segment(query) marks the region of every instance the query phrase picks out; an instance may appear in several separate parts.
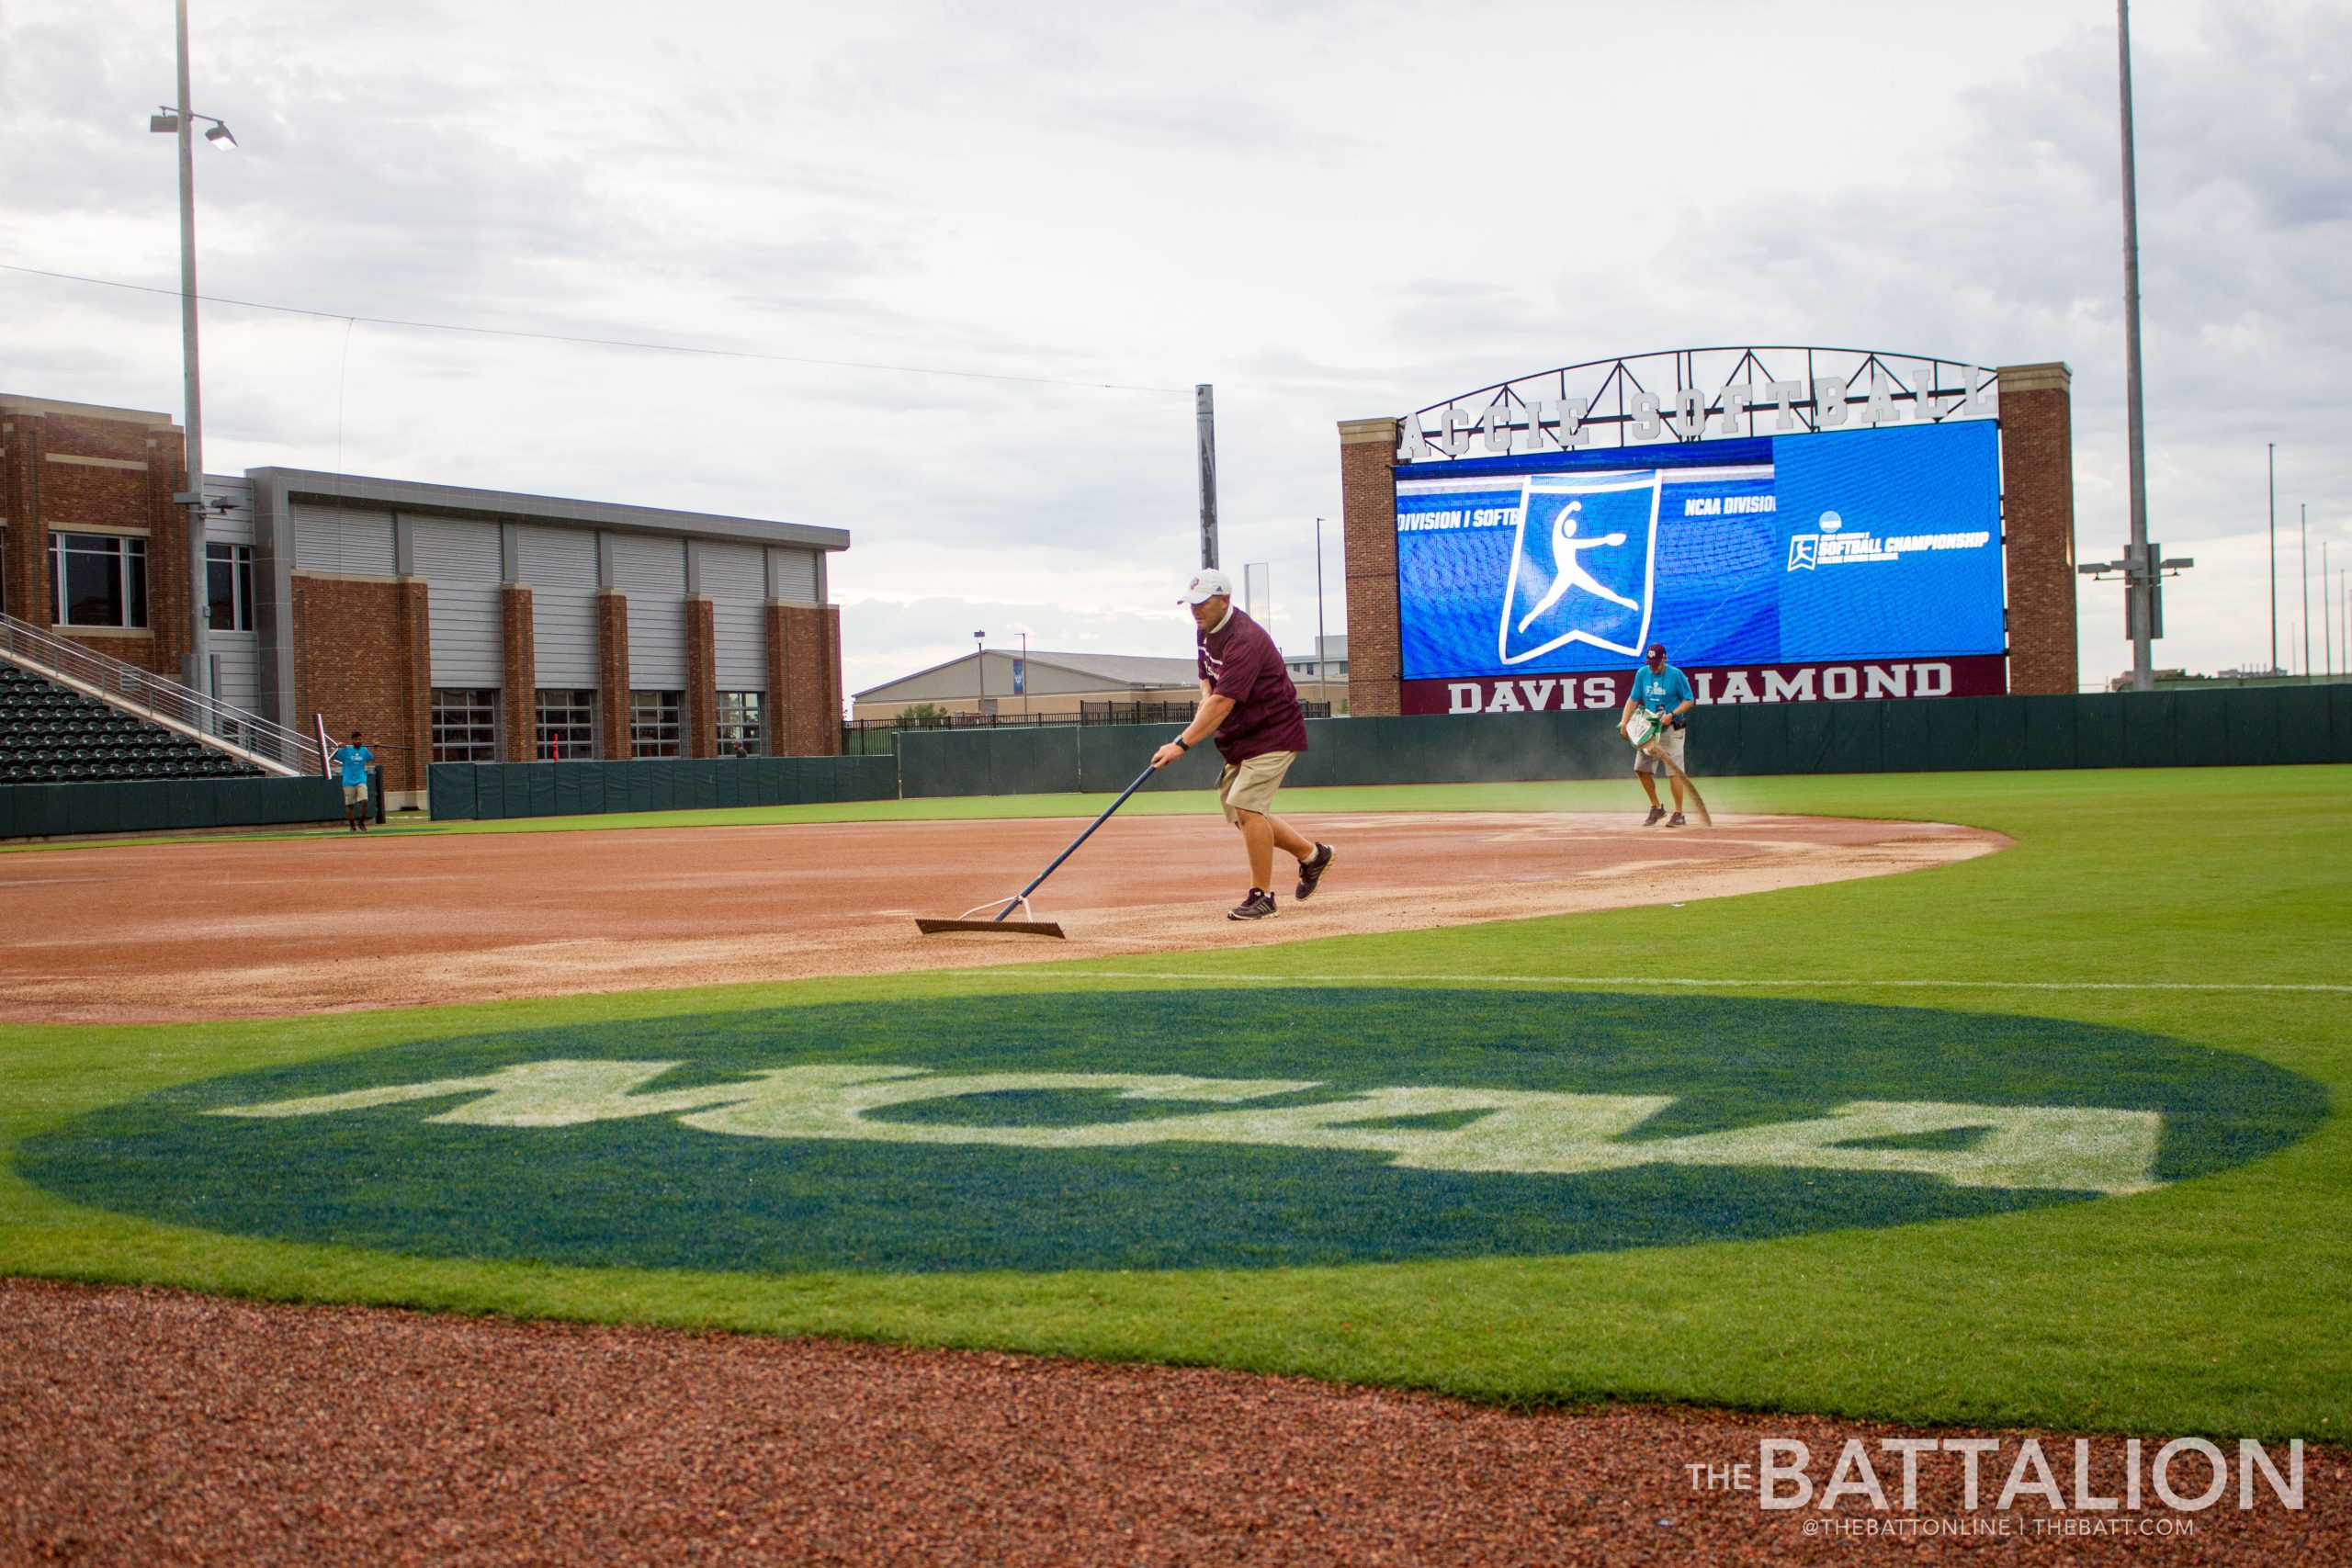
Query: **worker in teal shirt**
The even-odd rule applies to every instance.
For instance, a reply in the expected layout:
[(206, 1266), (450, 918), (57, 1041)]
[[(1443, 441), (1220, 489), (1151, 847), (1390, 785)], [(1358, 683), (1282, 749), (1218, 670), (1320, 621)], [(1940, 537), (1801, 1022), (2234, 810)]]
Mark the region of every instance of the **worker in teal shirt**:
[(360, 731), (353, 730), (347, 743), (333, 752), (333, 762), (339, 771), (348, 829), (354, 831), (367, 831), (368, 803), (368, 769), (374, 760), (372, 751), (363, 744)]
[[(1640, 708), (1661, 716), (1667, 725), (1657, 742), (1675, 766), (1668, 771), (1674, 803), (1668, 827), (1685, 827), (1685, 784), (1678, 771), (1684, 768), (1686, 735), (1684, 715), (1695, 705), (1695, 694), (1684, 672), (1667, 664), (1665, 645), (1654, 641), (1647, 647), (1645, 667), (1635, 672), (1621, 722), (1621, 729)], [(1655, 826), (1667, 816), (1654, 780), (1663, 765), (1657, 754), (1645, 750), (1637, 754), (1635, 773), (1648, 798), (1649, 809), (1644, 826)]]

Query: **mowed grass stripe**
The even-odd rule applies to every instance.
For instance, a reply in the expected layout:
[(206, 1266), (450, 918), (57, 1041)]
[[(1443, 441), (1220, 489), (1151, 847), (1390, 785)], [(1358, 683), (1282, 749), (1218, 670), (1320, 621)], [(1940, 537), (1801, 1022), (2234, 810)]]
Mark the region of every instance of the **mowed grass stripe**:
[[(864, 1337), (1306, 1373), (1530, 1404), (1636, 1397), (1891, 1418), (2343, 1440), (2352, 1413), (2352, 1006), (2338, 993), (2143, 989), (2152, 977), (2213, 985), (2336, 985), (2352, 935), (2352, 768), (1718, 781), (1709, 800), (1723, 808), (1965, 821), (2009, 834), (2015, 850), (1928, 872), (1687, 905), (1238, 951), (1197, 981), (1105, 979), (1139, 986), (1229, 986), (1233, 978), (1340, 980), (1419, 972), (1574, 986), (1577, 976), (1631, 976), (1669, 1012), (1691, 974), (1851, 997), (1854, 982), (1951, 981), (1905, 1001), (2116, 1023), (2251, 1055), (2316, 1079), (2331, 1095), (2330, 1119), (2312, 1135), (2249, 1167), (2133, 1197), (1907, 1227), (1600, 1255), (1269, 1271), (886, 1277), (831, 1274), (768, 1278), (433, 1261), (209, 1235), (75, 1208), (8, 1178), (0, 1184), (0, 1268), (12, 1272), (177, 1283), (252, 1294)], [(164, 1029), (14, 1028), (0, 1033), (0, 1135), (11, 1142), (96, 1106), (200, 1077), (455, 1033), (820, 1000), (960, 996), (1067, 987), (1088, 965), (935, 974)], [(1286, 794), (1291, 809), (1551, 809), (1631, 794), (1631, 784)], [(1838, 984), (1788, 983), (1797, 962)]]

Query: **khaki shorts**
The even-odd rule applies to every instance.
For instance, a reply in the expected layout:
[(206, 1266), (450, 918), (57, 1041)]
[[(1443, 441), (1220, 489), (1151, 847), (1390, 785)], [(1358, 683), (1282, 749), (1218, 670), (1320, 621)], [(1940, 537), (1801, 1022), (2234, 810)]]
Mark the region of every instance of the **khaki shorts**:
[[(1685, 762), (1685, 750), (1688, 729), (1669, 727), (1660, 736), (1659, 744), (1677, 767), (1688, 768)], [(1660, 774), (1666, 771), (1658, 760), (1646, 750), (1637, 753), (1636, 773)]]
[(1291, 751), (1273, 751), (1254, 756), (1238, 763), (1227, 762), (1221, 774), (1217, 791), (1226, 820), (1238, 826), (1238, 811), (1244, 810), (1262, 814), (1269, 812), (1276, 792), (1296, 754)]
[(368, 787), (364, 784), (355, 785), (347, 784), (343, 786), (343, 798), (346, 806), (366, 804), (368, 799)]

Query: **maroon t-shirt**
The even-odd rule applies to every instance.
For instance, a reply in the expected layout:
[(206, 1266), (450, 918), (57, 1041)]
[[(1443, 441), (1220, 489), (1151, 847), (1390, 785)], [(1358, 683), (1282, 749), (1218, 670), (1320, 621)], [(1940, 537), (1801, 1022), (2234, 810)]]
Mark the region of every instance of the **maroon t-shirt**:
[(1201, 678), (1212, 683), (1212, 694), (1231, 698), (1235, 705), (1215, 737), (1221, 755), (1230, 764), (1274, 751), (1305, 751), (1308, 747), (1304, 717), (1294, 684), (1269, 634), (1237, 606), (1218, 629), (1199, 637), (1198, 667)]

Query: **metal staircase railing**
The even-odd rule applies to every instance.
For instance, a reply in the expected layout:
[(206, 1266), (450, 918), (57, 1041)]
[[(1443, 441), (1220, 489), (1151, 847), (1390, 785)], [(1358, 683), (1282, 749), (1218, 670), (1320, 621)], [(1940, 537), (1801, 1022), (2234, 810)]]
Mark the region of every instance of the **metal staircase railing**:
[(300, 777), (319, 773), (324, 765), (315, 739), (65, 638), (15, 617), (0, 615), (0, 657), (150, 721), (187, 735), (277, 774)]

